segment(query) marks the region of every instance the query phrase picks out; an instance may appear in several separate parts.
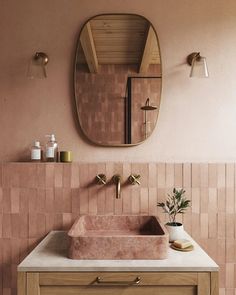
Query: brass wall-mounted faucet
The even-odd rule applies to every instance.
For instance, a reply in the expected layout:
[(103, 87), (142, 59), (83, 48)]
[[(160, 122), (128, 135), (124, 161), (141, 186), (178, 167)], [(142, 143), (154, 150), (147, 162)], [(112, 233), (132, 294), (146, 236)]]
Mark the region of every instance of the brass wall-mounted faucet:
[(133, 185), (137, 184), (139, 185), (142, 183), (140, 181), (141, 175), (137, 174), (131, 174), (128, 179), (131, 184)]
[(104, 174), (100, 174), (96, 175), (96, 180), (99, 185), (105, 185), (107, 181), (106, 175)]
[(117, 174), (113, 176), (112, 179), (113, 181), (116, 185), (116, 198), (119, 199), (121, 198), (121, 176)]

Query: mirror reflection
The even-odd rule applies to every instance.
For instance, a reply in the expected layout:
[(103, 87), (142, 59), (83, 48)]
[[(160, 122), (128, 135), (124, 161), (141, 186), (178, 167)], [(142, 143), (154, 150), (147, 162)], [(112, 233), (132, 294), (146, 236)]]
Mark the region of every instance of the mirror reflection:
[(114, 15), (100, 15), (91, 19), (85, 24), (81, 30), (76, 54), (74, 82), (76, 103), (79, 122), (83, 132), (90, 141), (100, 145), (114, 146), (138, 144), (144, 141), (152, 132), (156, 124), (159, 110), (161, 95), (161, 66), (159, 46), (156, 34), (151, 23), (141, 16), (126, 14), (116, 14)]

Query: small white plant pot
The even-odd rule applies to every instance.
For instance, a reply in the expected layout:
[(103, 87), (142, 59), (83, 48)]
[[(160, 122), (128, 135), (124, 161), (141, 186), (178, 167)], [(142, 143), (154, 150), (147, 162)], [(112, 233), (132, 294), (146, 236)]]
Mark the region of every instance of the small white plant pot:
[(176, 222), (175, 225), (173, 225), (169, 223), (165, 224), (165, 226), (167, 229), (169, 233), (169, 241), (172, 242), (179, 239), (183, 239), (184, 237), (184, 231), (183, 224), (182, 224), (178, 222)]

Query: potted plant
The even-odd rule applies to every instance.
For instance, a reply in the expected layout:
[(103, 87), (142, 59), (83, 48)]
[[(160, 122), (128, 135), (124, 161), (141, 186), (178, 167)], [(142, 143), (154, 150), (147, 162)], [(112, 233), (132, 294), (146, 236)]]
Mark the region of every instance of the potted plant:
[(189, 200), (184, 197), (185, 191), (183, 188), (179, 189), (174, 188), (172, 195), (168, 194), (168, 199), (164, 202), (160, 202), (156, 205), (162, 208), (163, 208), (164, 212), (168, 214), (169, 218), (169, 222), (166, 223), (166, 227), (169, 233), (169, 238), (170, 242), (174, 241), (175, 240), (183, 238), (183, 234), (184, 232), (182, 223), (177, 222), (176, 219), (177, 214), (184, 214), (186, 209), (191, 206), (190, 205), (190, 200)]

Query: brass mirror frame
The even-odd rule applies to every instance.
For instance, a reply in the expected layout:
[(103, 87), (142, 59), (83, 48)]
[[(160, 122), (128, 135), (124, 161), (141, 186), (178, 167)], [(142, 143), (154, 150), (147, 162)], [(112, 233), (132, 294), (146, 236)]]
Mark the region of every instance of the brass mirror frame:
[(152, 23), (145, 17), (141, 15), (133, 13), (101, 13), (88, 18), (83, 24), (81, 27), (79, 35), (76, 44), (75, 56), (74, 61), (74, 76), (73, 80), (74, 84), (74, 96), (76, 109), (76, 113), (77, 121), (79, 124), (80, 130), (85, 138), (91, 143), (96, 146), (111, 147), (130, 147), (139, 145), (146, 141), (153, 133), (156, 127), (159, 115), (160, 108), (160, 104), (159, 107), (158, 114), (156, 118), (154, 126), (151, 132), (148, 137), (143, 140), (136, 143), (120, 144), (105, 144), (97, 142), (93, 140), (88, 137), (85, 131), (82, 127), (81, 121), (79, 116), (78, 107), (79, 103), (77, 102), (78, 96), (76, 96), (76, 74), (77, 64), (76, 64), (79, 45), (82, 32), (88, 22), (97, 17), (103, 16), (114, 15), (127, 15), (136, 16), (144, 19), (148, 22), (150, 23), (155, 34), (157, 40), (157, 44), (159, 52), (160, 60), (160, 71), (161, 75), (160, 88), (160, 103), (161, 105), (162, 87), (163, 78), (162, 65), (162, 59), (159, 40), (156, 30)]

